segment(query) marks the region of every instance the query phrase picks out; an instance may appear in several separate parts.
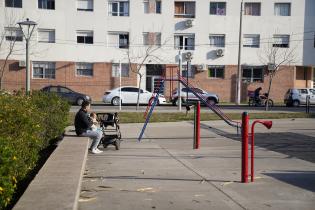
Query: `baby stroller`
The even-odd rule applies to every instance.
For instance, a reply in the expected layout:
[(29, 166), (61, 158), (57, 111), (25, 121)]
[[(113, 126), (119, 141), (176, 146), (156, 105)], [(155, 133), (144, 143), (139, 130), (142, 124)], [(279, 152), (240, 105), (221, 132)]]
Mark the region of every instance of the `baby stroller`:
[(119, 150), (120, 148), (121, 134), (120, 130), (118, 113), (117, 112), (115, 113), (97, 113), (97, 118), (100, 123), (100, 127), (103, 133), (103, 136), (100, 142), (103, 146), (105, 149), (110, 144), (115, 146), (116, 150)]

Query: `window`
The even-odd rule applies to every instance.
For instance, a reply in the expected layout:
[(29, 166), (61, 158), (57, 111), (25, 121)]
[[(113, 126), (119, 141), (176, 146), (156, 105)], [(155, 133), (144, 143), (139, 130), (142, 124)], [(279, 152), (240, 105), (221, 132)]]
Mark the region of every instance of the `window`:
[(273, 38), (273, 47), (285, 48), (289, 48), (289, 44), (290, 36), (288, 35), (274, 35)]
[[(189, 66), (188, 73), (188, 77), (190, 78), (194, 78), (195, 70), (195, 66), (191, 65), (188, 65)], [(183, 64), (182, 67), (182, 75), (185, 79), (187, 77), (187, 64)]]
[(5, 39), (8, 41), (23, 41), (23, 33), (21, 29), (20, 28), (12, 27), (5, 27)]
[(225, 47), (225, 35), (223, 34), (210, 34), (209, 37), (210, 42), (210, 46), (215, 47)]
[(38, 29), (38, 42), (49, 43), (55, 43), (55, 30), (53, 29)]
[(76, 63), (76, 75), (79, 76), (87, 76), (92, 77), (93, 75), (93, 63), (85, 63), (79, 62), (81, 63)]
[(54, 62), (33, 62), (33, 78), (40, 79), (55, 79), (55, 73), (56, 69), (55, 64)]
[(122, 48), (122, 49), (130, 47), (129, 46), (129, 33), (127, 32), (109, 32), (108, 37), (108, 45), (109, 47)]
[(210, 2), (210, 14), (213, 15), (221, 15), (225, 16), (226, 14), (226, 2)]
[(195, 18), (195, 2), (190, 2), (186, 1), (184, 2), (175, 2), (175, 17), (180, 18)]
[(119, 1), (111, 0), (109, 2), (109, 16), (129, 16), (129, 0), (123, 0)]
[(143, 34), (143, 44), (146, 46), (153, 46), (151, 45), (161, 46), (161, 33), (156, 33), (146, 32), (144, 33)]
[(246, 66), (247, 67), (243, 67), (243, 81), (254, 82), (263, 82), (263, 74), (264, 68), (259, 66), (258, 67), (254, 67)]
[[(129, 77), (129, 64), (121, 64), (121, 77)], [(112, 66), (112, 77), (119, 77), (119, 73), (120, 71), (119, 67), (119, 63), (113, 63)]]
[(258, 16), (262, 15), (261, 14), (261, 4), (259, 3), (245, 3), (244, 12), (245, 10), (245, 15)]
[(93, 31), (77, 31), (77, 43), (92, 44), (93, 44)]
[(260, 35), (254, 34), (244, 34), (243, 45), (243, 47), (258, 48), (260, 47)]
[(208, 77), (211, 78), (219, 78), (224, 79), (224, 75), (225, 67), (223, 66), (208, 66)]
[(144, 13), (149, 14), (147, 13), (152, 13), (161, 14), (161, 0), (144, 0)]
[(195, 48), (195, 35), (193, 34), (175, 34), (174, 39), (175, 37), (175, 49), (194, 50)]
[(278, 16), (291, 16), (291, 4), (289, 3), (275, 3), (274, 12), (275, 15)]
[(44, 9), (55, 10), (55, 0), (38, 0), (38, 8), (40, 9)]
[(77, 0), (77, 10), (80, 11), (93, 11), (93, 0)]
[(5, 0), (5, 6), (8, 7), (22, 8), (22, 0)]

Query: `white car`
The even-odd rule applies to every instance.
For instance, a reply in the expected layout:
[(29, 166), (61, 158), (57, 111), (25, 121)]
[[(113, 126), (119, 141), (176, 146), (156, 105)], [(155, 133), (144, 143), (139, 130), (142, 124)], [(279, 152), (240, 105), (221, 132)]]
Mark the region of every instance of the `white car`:
[(302, 104), (306, 104), (306, 100), (307, 96), (309, 96), (310, 102), (310, 104), (315, 104), (315, 89), (313, 88), (290, 88), (286, 93), (284, 97), (284, 102), (286, 105), (287, 106), (294, 106), (296, 107)]
[[(138, 92), (139, 88), (132, 86), (122, 86), (121, 89), (121, 103), (124, 104), (136, 104), (137, 102)], [(103, 102), (105, 103), (109, 103), (115, 106), (119, 106), (120, 96), (120, 88), (115, 88), (115, 89), (108, 91), (105, 92), (103, 98)], [(140, 93), (139, 102), (141, 104), (148, 104), (150, 100), (154, 99), (153, 98), (153, 93), (145, 90), (140, 89)], [(166, 104), (166, 100), (164, 96), (160, 95), (159, 97), (158, 104)]]

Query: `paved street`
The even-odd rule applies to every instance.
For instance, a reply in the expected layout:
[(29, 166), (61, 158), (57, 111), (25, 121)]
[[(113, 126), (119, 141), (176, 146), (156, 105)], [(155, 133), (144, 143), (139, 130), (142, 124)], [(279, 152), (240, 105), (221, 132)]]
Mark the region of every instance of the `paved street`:
[(143, 209), (236, 209), (303, 209), (308, 210), (314, 208), (315, 200), (315, 119), (288, 119), (284, 120), (273, 120), (274, 124), (272, 129), (268, 130), (259, 124), (256, 128), (255, 167), (255, 183), (240, 183), (241, 171), (241, 144), (234, 128), (228, 126), (221, 121), (202, 122), (201, 131), (201, 148), (197, 150), (192, 150), (193, 122), (161, 123), (150, 123), (141, 142), (136, 141), (143, 124), (123, 124), (121, 129), (124, 140), (121, 145), (121, 150), (117, 151), (110, 145), (102, 154), (94, 155), (89, 154), (81, 190), (79, 202), (79, 210), (102, 209), (118, 210)]

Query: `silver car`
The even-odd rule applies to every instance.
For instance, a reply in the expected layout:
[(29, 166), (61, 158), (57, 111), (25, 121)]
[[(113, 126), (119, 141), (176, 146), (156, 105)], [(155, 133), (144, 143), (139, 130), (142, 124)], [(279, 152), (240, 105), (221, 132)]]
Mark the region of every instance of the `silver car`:
[[(120, 88), (116, 88), (112, 90), (104, 92), (103, 101), (105, 103), (109, 103), (115, 106), (118, 106), (120, 101), (121, 101), (122, 104), (136, 104), (137, 102), (138, 93), (139, 89), (137, 87), (131, 86), (122, 86), (121, 89), (121, 94), (120, 93)], [(140, 93), (139, 102), (141, 104), (148, 104), (154, 97), (153, 93), (145, 90), (140, 89)], [(166, 98), (162, 95), (160, 95), (159, 98), (158, 103), (157, 105), (166, 103)], [(121, 98), (120, 100), (120, 94)]]
[[(207, 92), (199, 88), (193, 88), (193, 91), (197, 93), (207, 100), (207, 102), (211, 104), (215, 104), (219, 103), (219, 98), (217, 94)], [(182, 89), (181, 96), (183, 104), (184, 103), (186, 103), (187, 95), (188, 92), (188, 103), (194, 101), (199, 101), (199, 97), (198, 99), (191, 90), (185, 87), (183, 88)], [(171, 99), (173, 106), (178, 105), (178, 92), (177, 87), (172, 93), (172, 95)]]
[(313, 88), (290, 88), (286, 93), (284, 97), (284, 102), (286, 105), (287, 106), (294, 106), (296, 107), (302, 104), (306, 104), (306, 99), (308, 95), (310, 98), (310, 104), (315, 104), (315, 89)]

